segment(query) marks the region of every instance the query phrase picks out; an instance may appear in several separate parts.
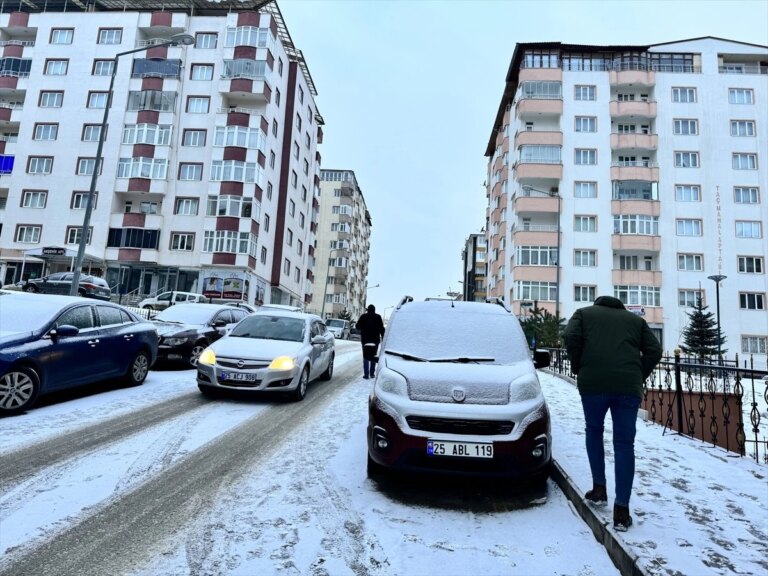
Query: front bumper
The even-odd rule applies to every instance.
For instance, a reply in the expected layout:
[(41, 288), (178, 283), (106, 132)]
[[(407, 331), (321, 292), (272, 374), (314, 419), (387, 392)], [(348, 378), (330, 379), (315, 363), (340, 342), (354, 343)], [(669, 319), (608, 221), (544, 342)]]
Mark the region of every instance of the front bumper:
[[(252, 370), (240, 370), (232, 368), (225, 368), (218, 365), (213, 366), (206, 364), (199, 363), (197, 367), (197, 380), (198, 386), (221, 390), (235, 390), (249, 392), (282, 391), (291, 391), (296, 389), (299, 384), (299, 379), (301, 372), (298, 365), (288, 370), (277, 370), (266, 367)], [(236, 380), (233, 375), (253, 375), (256, 380)]]

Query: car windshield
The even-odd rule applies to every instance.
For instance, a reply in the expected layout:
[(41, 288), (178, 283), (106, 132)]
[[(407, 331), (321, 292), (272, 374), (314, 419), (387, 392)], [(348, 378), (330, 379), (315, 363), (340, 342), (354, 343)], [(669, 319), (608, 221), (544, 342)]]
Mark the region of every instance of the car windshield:
[(328, 319), (330, 320), (326, 320), (326, 325), (329, 327), (343, 328), (345, 324), (345, 320), (335, 319)]
[(212, 310), (202, 305), (178, 305), (172, 306), (161, 312), (154, 317), (154, 320), (178, 323), (197, 324), (206, 324), (211, 318), (213, 314)]
[(52, 301), (36, 297), (33, 305), (11, 294), (3, 293), (0, 297), (0, 334), (6, 335), (36, 330), (44, 326), (62, 308), (62, 302)]
[(256, 314), (247, 317), (240, 322), (230, 333), (230, 337), (238, 337), (260, 339), (269, 339), (299, 342), (304, 341), (304, 336), (306, 324), (304, 320), (300, 318), (292, 318), (281, 316), (273, 316)]

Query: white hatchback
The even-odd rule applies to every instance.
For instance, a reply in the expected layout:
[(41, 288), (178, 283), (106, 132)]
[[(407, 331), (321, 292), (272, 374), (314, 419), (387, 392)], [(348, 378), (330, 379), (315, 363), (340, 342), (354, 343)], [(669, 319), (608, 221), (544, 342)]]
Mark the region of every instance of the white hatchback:
[(138, 307), (150, 310), (164, 310), (173, 304), (188, 303), (196, 303), (209, 302), (208, 298), (201, 294), (177, 291), (169, 291), (158, 294), (154, 297), (145, 299), (139, 302)]

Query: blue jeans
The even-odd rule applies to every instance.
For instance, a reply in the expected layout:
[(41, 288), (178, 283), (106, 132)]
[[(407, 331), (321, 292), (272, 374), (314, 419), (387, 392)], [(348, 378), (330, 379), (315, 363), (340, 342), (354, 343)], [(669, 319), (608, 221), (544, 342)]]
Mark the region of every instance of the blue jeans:
[(363, 343), (363, 355), (364, 375), (367, 377), (374, 377), (376, 368), (376, 353), (378, 349), (378, 344)]
[(585, 418), (586, 448), (594, 484), (606, 485), (603, 438), (605, 415), (610, 409), (613, 427), (613, 440), (615, 467), (615, 505), (628, 506), (631, 494), (635, 468), (634, 445), (636, 430), (636, 420), (641, 398), (633, 395), (602, 393), (604, 394), (582, 394), (581, 399)]

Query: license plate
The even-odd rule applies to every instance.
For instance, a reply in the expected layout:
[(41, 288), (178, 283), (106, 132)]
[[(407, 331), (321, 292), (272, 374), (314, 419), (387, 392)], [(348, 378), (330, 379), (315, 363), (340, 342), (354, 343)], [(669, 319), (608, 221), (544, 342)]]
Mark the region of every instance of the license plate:
[(251, 382), (255, 382), (257, 379), (257, 375), (249, 373), (241, 373), (237, 372), (235, 373), (221, 372), (219, 376), (220, 380), (240, 381)]
[(428, 440), (427, 443), (427, 456), (448, 457), (485, 458), (493, 458), (493, 443), (468, 443)]

